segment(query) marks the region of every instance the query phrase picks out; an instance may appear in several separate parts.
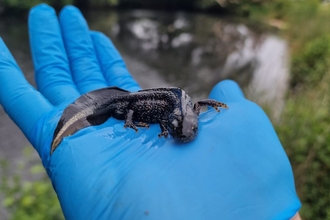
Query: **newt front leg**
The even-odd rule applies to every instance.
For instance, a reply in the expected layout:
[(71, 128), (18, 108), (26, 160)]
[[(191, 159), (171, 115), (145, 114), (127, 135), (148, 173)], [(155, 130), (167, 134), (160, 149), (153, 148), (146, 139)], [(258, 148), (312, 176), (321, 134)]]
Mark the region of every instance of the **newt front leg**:
[(158, 137), (164, 136), (166, 139), (169, 133), (166, 127), (167, 122), (165, 121), (160, 121), (159, 124), (162, 132), (159, 134), (158, 133)]
[(210, 99), (207, 99), (199, 101), (194, 104), (194, 108), (193, 108), (195, 112), (195, 113), (199, 115), (200, 113), (201, 107), (204, 106), (209, 106), (213, 107), (216, 111), (220, 112), (221, 111), (217, 108), (224, 108), (228, 109), (228, 107), (225, 103), (219, 102), (215, 100)]

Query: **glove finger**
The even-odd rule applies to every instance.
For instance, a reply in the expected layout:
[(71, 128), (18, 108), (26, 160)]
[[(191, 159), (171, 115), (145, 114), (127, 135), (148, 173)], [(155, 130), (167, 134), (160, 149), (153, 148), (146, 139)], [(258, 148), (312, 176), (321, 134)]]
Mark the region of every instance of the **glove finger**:
[(212, 90), (209, 96), (212, 100), (213, 99), (224, 102), (238, 102), (244, 100), (244, 95), (242, 91), (237, 83), (231, 80), (222, 80), (224, 81), (219, 82)]
[[(2, 39), (0, 37), (0, 103), (3, 107), (6, 112), (14, 122), (18, 125), (25, 135), (30, 141), (34, 139), (32, 129), (41, 117), (43, 115), (47, 113), (53, 109), (53, 106), (37, 91), (28, 83), (17, 64)], [(36, 143), (32, 143), (33, 145)]]
[(81, 93), (86, 93), (100, 88), (107, 87), (107, 84), (101, 71), (95, 52), (87, 23), (80, 11), (76, 7), (72, 6), (66, 6), (60, 13), (59, 17), (64, 41), (67, 51), (71, 67), (71, 69), (74, 81), (78, 88)]
[(61, 32), (57, 17), (54, 9), (45, 4), (41, 4), (31, 9), (29, 16), (29, 26), (30, 42), (35, 71), (35, 76), (38, 89), (50, 102), (56, 106), (62, 105), (65, 106), (71, 103), (80, 96), (74, 84), (70, 73), (70, 69), (68, 60), (62, 39)]
[(131, 75), (128, 71), (124, 62), (121, 56), (109, 38), (102, 33), (93, 31), (92, 30), (91, 35), (96, 53), (98, 59), (107, 82), (111, 86), (117, 86), (124, 89), (131, 91), (136, 91), (140, 89), (138, 84)]

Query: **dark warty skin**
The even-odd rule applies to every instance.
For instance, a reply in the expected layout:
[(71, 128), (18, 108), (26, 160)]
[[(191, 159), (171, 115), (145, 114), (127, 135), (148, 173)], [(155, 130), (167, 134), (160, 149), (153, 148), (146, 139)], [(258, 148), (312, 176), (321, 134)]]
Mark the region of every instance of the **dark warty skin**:
[(119, 120), (125, 120), (124, 126), (138, 131), (137, 127), (149, 127), (149, 123), (159, 123), (162, 132), (157, 136), (162, 136), (167, 137), (169, 133), (176, 141), (183, 142), (187, 142), (191, 141), (196, 137), (198, 130), (198, 119), (200, 112), (202, 106), (211, 106), (219, 112), (219, 108), (229, 108), (226, 104), (214, 100), (208, 99), (202, 100), (197, 102), (193, 105), (190, 97), (182, 89), (174, 87), (162, 88), (155, 88), (140, 90), (137, 92), (131, 92), (115, 87), (108, 87), (87, 93), (79, 97), (75, 102), (71, 104), (64, 110), (62, 115), (55, 130), (50, 153), (52, 154), (57, 147), (65, 137), (72, 135), (79, 130), (89, 126), (99, 125), (105, 122), (108, 118), (113, 117)]

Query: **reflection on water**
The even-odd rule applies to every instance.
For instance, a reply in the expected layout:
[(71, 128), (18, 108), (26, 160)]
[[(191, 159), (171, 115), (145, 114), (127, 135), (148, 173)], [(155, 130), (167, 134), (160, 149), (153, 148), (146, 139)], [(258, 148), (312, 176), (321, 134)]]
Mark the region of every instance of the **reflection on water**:
[[(273, 119), (278, 119), (283, 105), (283, 99), (287, 86), (288, 77), (287, 56), (287, 47), (286, 42), (271, 34), (252, 30), (243, 24), (235, 23), (211, 15), (176, 12), (175, 13), (154, 11), (137, 10), (133, 11), (122, 11), (118, 13), (100, 12), (95, 13), (91, 12), (87, 14), (91, 28), (103, 31), (109, 35), (124, 56), (131, 72), (144, 87), (152, 87), (168, 85), (181, 87), (188, 91), (194, 99), (205, 98), (213, 86), (222, 79), (231, 78), (238, 82), (244, 90), (247, 97), (266, 107), (272, 115)], [(136, 68), (141, 64), (155, 70), (155, 74), (149, 73), (145, 75)], [(158, 84), (149, 80), (149, 75), (157, 75)], [(140, 64), (131, 66), (129, 60), (134, 60)], [(143, 82), (148, 79), (148, 83)]]
[(265, 107), (269, 108), (271, 114), (276, 123), (279, 119), (282, 111), (284, 107), (284, 100), (285, 92), (288, 90), (289, 76), (288, 62), (289, 58), (287, 52), (287, 43), (273, 36), (268, 36), (259, 46), (256, 55), (257, 65), (254, 70), (252, 78), (247, 87), (246, 92), (249, 98)]
[[(206, 98), (212, 87), (219, 81), (226, 78), (230, 78), (236, 80), (246, 92), (246, 96), (264, 106), (266, 105), (275, 119), (279, 118), (283, 103), (283, 99), (287, 86), (288, 77), (287, 56), (287, 43), (277, 37), (265, 32), (256, 31), (243, 24), (236, 23), (212, 15), (176, 12), (167, 12), (135, 10), (131, 11), (85, 12), (86, 16), (91, 28), (102, 31), (110, 36), (123, 56), (131, 73), (143, 87), (176, 86), (183, 88), (195, 99)], [(33, 68), (29, 51), (26, 21), (18, 18), (3, 18), (0, 22), (0, 35), (10, 48), (29, 81), (34, 85)], [(19, 163), (22, 159), (21, 149), (29, 144), (17, 127), (12, 123), (0, 106), (0, 157), (12, 158), (12, 163)]]

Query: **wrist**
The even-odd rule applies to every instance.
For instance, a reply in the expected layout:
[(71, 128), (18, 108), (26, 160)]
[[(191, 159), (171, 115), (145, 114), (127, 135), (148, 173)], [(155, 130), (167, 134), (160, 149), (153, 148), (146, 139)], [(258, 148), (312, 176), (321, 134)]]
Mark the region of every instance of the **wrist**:
[(295, 213), (297, 214), (290, 219), (292, 220), (302, 220), (299, 214), (300, 213)]

